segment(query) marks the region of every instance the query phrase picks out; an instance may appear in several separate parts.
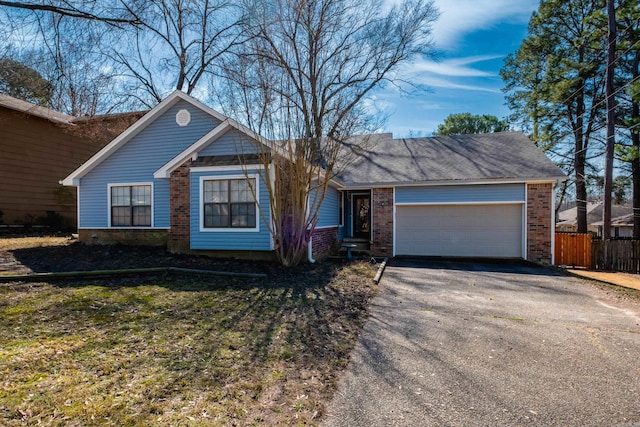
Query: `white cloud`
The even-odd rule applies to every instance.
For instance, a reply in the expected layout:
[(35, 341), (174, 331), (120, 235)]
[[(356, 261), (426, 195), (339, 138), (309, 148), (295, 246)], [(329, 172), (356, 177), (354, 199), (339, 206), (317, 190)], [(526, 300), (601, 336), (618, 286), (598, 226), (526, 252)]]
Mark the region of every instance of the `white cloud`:
[(421, 73), (426, 72), (439, 75), (459, 77), (492, 77), (496, 74), (471, 68), (469, 65), (484, 61), (502, 58), (502, 55), (484, 55), (480, 56), (474, 56), (448, 59), (440, 61), (436, 61), (423, 59), (415, 62), (409, 66), (410, 73)]
[(501, 93), (501, 90), (490, 87), (477, 85), (463, 84), (456, 83), (446, 79), (436, 77), (429, 75), (419, 76), (413, 79), (412, 83), (417, 84), (425, 85), (432, 88), (436, 88), (453, 89), (469, 91), (477, 91), (495, 93)]
[(518, 23), (527, 22), (531, 16), (532, 12), (538, 8), (539, 0), (433, 0), (440, 11), (440, 17), (433, 27), (433, 36), (437, 48), (448, 50), (455, 49), (458, 42), (463, 35), (476, 30), (485, 29), (504, 21)]
[(403, 80), (410, 82), (415, 85), (425, 86), (431, 88), (438, 88), (468, 90), (498, 93), (500, 91), (494, 88), (492, 80), (497, 77), (497, 72), (488, 72), (474, 68), (472, 65), (481, 62), (502, 58), (502, 55), (484, 55), (480, 56), (472, 56), (446, 59), (441, 61), (435, 61), (427, 59), (421, 59), (409, 65), (399, 73)]

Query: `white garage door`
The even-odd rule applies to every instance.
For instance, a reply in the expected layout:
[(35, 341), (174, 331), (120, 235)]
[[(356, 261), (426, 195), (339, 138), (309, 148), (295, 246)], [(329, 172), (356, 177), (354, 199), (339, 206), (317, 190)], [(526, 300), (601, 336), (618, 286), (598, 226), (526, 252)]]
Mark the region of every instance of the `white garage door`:
[(445, 256), (495, 257), (522, 257), (522, 245), (523, 225), (522, 204), (493, 204), (491, 205), (446, 205), (398, 206), (396, 213), (396, 255)]

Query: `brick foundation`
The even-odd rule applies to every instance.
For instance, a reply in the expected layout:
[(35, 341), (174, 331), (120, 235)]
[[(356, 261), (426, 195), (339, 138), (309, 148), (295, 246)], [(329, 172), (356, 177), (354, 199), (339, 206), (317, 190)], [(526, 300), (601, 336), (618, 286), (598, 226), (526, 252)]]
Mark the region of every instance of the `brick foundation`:
[(549, 183), (545, 184), (527, 184), (527, 260), (538, 263), (549, 265), (552, 263), (552, 236), (553, 230), (551, 222), (552, 198), (552, 184)]
[(79, 240), (86, 244), (119, 244), (130, 245), (153, 246), (166, 246), (168, 230), (146, 229), (115, 229), (111, 230), (101, 229), (79, 229)]
[(312, 235), (312, 255), (314, 259), (320, 260), (325, 258), (337, 249), (338, 240), (337, 239), (338, 227), (331, 227), (329, 228), (315, 229)]
[(372, 188), (373, 228), (371, 250), (372, 256), (393, 256), (393, 188)]
[(173, 253), (185, 253), (190, 252), (190, 172), (191, 160), (189, 160), (171, 173), (170, 178), (170, 228), (167, 245), (168, 250)]

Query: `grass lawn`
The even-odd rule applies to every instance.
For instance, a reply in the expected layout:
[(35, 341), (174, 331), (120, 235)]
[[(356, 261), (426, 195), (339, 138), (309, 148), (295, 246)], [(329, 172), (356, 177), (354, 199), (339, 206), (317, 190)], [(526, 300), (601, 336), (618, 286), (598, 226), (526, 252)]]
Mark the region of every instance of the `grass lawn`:
[(322, 417), (325, 405), (335, 390), (336, 382), (346, 365), (357, 335), (366, 317), (367, 303), (377, 290), (372, 281), (376, 269), (369, 264), (356, 262), (346, 266), (328, 263), (286, 270), (267, 279), (236, 280), (225, 278), (190, 279), (134, 278), (91, 282), (13, 283), (0, 285), (0, 426), (42, 425), (79, 426), (104, 425), (131, 426), (194, 425), (316, 425)]

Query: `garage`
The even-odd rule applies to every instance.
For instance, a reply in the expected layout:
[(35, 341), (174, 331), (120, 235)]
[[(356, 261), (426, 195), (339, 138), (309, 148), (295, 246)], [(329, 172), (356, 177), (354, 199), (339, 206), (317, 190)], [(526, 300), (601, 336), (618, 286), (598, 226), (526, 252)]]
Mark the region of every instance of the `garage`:
[(497, 257), (522, 258), (522, 247), (523, 225), (522, 204), (493, 204), (479, 205), (434, 205), (398, 206), (396, 217), (397, 222), (396, 255), (443, 256)]
[(395, 195), (396, 204), (395, 227), (395, 255), (518, 258), (523, 258), (524, 213), (525, 190), (523, 185), (513, 184), (494, 185), (414, 187), (396, 188)]

